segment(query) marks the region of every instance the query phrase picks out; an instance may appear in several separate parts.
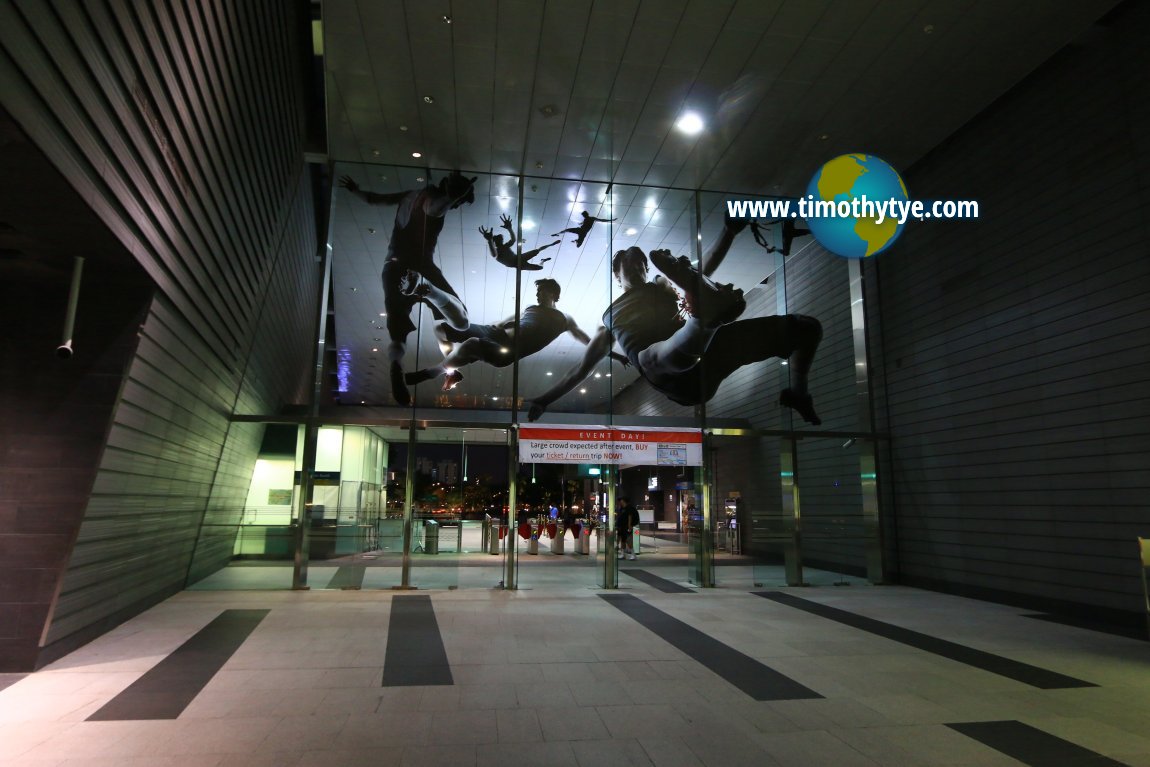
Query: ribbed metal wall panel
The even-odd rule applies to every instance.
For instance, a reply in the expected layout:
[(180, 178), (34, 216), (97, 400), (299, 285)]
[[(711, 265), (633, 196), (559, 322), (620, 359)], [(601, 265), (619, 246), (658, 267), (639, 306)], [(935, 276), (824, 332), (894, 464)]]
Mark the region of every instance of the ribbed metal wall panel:
[(879, 402), (892, 434), (893, 485), (901, 574), (904, 581), (1035, 604), (1074, 603), (1086, 610), (1138, 611), (1141, 597), (1135, 536), (1149, 534), (1146, 498), (1150, 489), (1150, 274), (1147, 176), (1150, 170), (1150, 55), (1144, 43), (1150, 33), (1150, 7), (1130, 2), (1085, 44), (1067, 48), (907, 174), (907, 185), (917, 198), (971, 197), (982, 202), (980, 221), (912, 225), (897, 250), (878, 258), (885, 390)]
[[(128, 375), (47, 638), (48, 644), (161, 598), (184, 585), (203, 522), (238, 518), (263, 430), (258, 426), (229, 424), (232, 412), (268, 412), (304, 399), (308, 391), (319, 275), (311, 183), (303, 158), (302, 80), (307, 52), (300, 49), (301, 4), (273, 2), (57, 2), (23, 1), (0, 3), (1, 73), (6, 105), (143, 266), (159, 288)], [(217, 537), (205, 541), (196, 560), (200, 574), (225, 563), (231, 546)]]

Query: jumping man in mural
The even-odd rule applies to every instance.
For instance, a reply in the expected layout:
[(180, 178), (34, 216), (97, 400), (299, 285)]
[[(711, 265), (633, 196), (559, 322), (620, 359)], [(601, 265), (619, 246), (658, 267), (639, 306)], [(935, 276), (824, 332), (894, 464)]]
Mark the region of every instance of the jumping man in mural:
[(581, 213), (582, 221), (579, 226), (568, 228), (552, 234), (552, 236), (559, 236), (564, 233), (572, 233), (576, 235), (575, 243), (577, 247), (582, 247), (584, 240), (596, 222), (607, 223), (615, 221), (617, 219), (601, 219), (590, 216), (586, 210)]
[[(705, 256), (701, 275), (686, 257), (674, 258), (668, 250), (651, 251), (650, 259), (663, 274), (648, 282), (648, 257), (636, 246), (613, 254), (612, 271), (624, 291), (603, 314), (603, 325), (589, 343), (582, 362), (529, 404), (529, 420), (536, 421), (550, 404), (572, 390), (617, 343), (651, 386), (678, 404), (695, 405), (709, 400), (728, 376), (743, 365), (778, 357), (790, 360), (791, 386), (780, 393), (780, 404), (793, 409), (810, 424), (821, 424), (807, 387), (809, 371), (822, 335), (822, 324), (812, 316), (792, 315), (737, 319), (746, 307), (741, 290), (712, 282), (707, 276), (717, 268), (746, 222), (728, 218), (720, 238)], [(672, 284), (685, 292), (689, 316), (684, 320), (679, 315), (679, 298)]]
[(465, 307), (432, 258), (448, 211), (473, 202), (475, 176), (469, 179), (454, 171), (436, 186), (429, 185), (421, 189), (384, 194), (365, 191), (348, 175), (340, 179), (340, 185), (370, 205), (397, 205), (394, 227), (382, 273), (384, 300), (389, 336), (390, 379), (394, 398), (402, 406), (412, 402), (404, 380), (401, 362), (406, 348), (406, 338), (415, 328), (411, 318), (412, 309), (420, 302), (429, 303), (436, 318), (460, 330), (469, 325)]
[[(411, 386), (446, 374), (442, 389), (446, 391), (453, 389), (464, 379), (458, 368), (479, 361), (501, 368), (541, 350), (565, 332), (586, 345), (591, 339), (576, 323), (572, 317), (554, 308), (561, 294), (560, 284), (552, 279), (535, 280), (538, 303), (523, 310), (519, 324), (519, 349), (515, 349), (515, 316), (510, 317), (495, 325), (469, 325), (466, 330), (461, 331), (444, 322), (436, 324), (435, 331), (446, 356), (441, 364), (405, 375), (405, 382)], [(623, 355), (613, 355), (625, 365), (630, 363)]]
[(527, 271), (544, 269), (542, 265), (551, 258), (544, 258), (537, 264), (530, 261), (545, 249), (561, 244), (559, 239), (547, 245), (517, 255), (513, 247), (517, 240), (510, 217), (503, 214), (501, 218), (502, 227), (508, 231), (508, 239), (506, 243), (501, 235), (495, 235), (492, 229), (486, 229), (482, 226), (478, 229), (487, 242), (489, 250), (493, 258), (499, 263), (513, 269), (517, 267)]

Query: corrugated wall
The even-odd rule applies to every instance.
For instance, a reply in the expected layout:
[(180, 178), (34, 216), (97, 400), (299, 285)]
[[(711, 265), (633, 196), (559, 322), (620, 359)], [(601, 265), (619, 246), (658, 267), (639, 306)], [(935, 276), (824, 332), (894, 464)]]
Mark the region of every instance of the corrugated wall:
[[(107, 446), (45, 643), (49, 644), (122, 617), (184, 586), (203, 518), (239, 512), (259, 445), (260, 427), (228, 425), (232, 412), (266, 412), (303, 399), (310, 371), (318, 280), (312, 190), (303, 157), (302, 80), (307, 53), (301, 47), (299, 4), (272, 1), (236, 3), (101, 2), (51, 3), (30, 0), (0, 4), (0, 35), (6, 105), (144, 267), (159, 288), (113, 420)], [(197, 564), (201, 571), (223, 562), (225, 546), (212, 540)]]
[(1094, 612), (1140, 610), (1142, 600), (1135, 537), (1150, 535), (1150, 197), (1150, 47), (1150, 5), (1128, 2), (1084, 41), (1063, 51), (906, 175), (909, 189), (916, 198), (970, 197), (981, 201), (981, 221), (913, 225), (896, 250), (878, 259), (898, 541), (903, 581), (1018, 602)]

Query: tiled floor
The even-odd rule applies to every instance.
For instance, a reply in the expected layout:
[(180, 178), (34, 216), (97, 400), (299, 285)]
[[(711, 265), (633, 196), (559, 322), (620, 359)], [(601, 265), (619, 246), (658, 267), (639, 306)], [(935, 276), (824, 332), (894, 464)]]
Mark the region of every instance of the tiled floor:
[[(756, 700), (707, 666), (601, 596), (585, 564), (552, 561), (546, 565), (523, 564), (520, 580), (531, 585), (515, 593), (486, 587), (417, 591), (430, 597), (453, 683), (428, 686), (383, 686), (393, 603), (412, 594), (388, 590), (190, 591), (179, 594), (50, 666), (0, 688), (0, 764), (7, 766), (131, 767), (259, 765), (757, 765), (913, 765), (1124, 764), (1150, 767), (1150, 643), (1023, 617), (1027, 611), (901, 587), (787, 588), (788, 594), (1092, 683), (1094, 687), (1043, 689), (757, 595), (752, 568), (718, 568), (722, 588), (669, 594), (622, 574), (618, 592), (640, 599), (668, 632), (681, 625), (816, 692), (821, 698)], [(269, 611), (177, 718), (168, 720), (85, 721), (227, 610)], [(1019, 722), (1040, 733), (1013, 724), (976, 729), (1023, 744), (1023, 762), (948, 725), (971, 722)], [(635, 565), (687, 587), (686, 566), (642, 558)], [(1082, 748), (1050, 756), (1043, 732)]]

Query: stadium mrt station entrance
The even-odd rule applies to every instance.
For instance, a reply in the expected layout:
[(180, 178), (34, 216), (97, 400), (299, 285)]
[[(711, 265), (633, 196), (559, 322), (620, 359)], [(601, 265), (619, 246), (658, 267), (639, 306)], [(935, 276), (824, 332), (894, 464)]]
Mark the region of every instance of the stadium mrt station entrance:
[[(195, 589), (430, 589), (587, 587), (609, 588), (638, 586), (638, 579), (676, 581), (696, 586), (768, 587), (875, 582), (882, 580), (873, 441), (832, 437), (726, 434), (693, 429), (523, 425), (517, 429), (481, 425), (320, 425), (311, 451), (305, 449), (305, 426), (268, 423), (243, 507), (204, 523), (198, 545), (206, 551), (227, 545), (233, 553), (228, 566), (189, 586)], [(622, 496), (638, 509), (639, 526), (634, 539), (635, 561), (620, 561), (613, 510)]]

